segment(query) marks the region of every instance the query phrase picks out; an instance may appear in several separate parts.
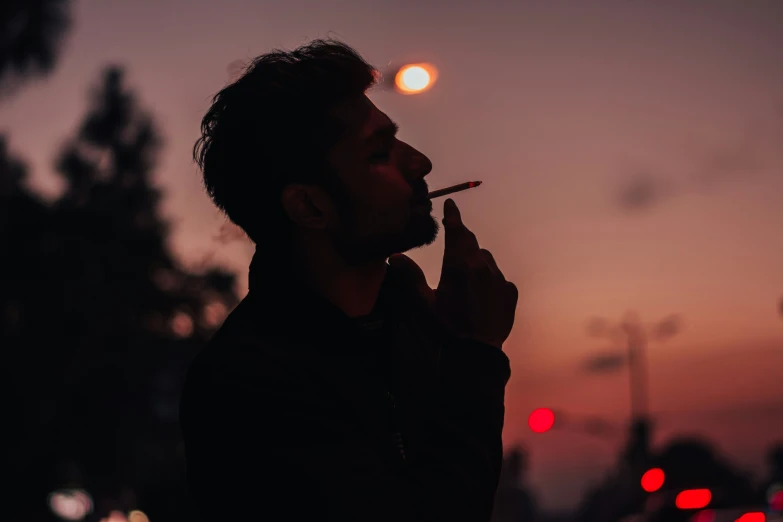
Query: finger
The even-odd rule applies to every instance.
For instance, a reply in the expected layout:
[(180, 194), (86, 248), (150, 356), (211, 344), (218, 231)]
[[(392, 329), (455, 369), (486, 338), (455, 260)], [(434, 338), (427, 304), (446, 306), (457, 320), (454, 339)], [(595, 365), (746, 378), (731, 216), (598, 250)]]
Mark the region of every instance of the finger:
[(395, 254), (389, 258), (389, 269), (396, 282), (402, 287), (403, 292), (425, 299), (428, 303), (433, 297), (433, 290), (429, 287), (424, 273), (417, 263), (407, 256), (403, 254)]
[(486, 249), (480, 249), (479, 252), (480, 255), (484, 261), (489, 267), (492, 273), (497, 276), (498, 276), (504, 280), (506, 279), (500, 270), (491, 252)]
[(510, 299), (512, 299), (515, 305), (515, 307), (517, 302), (518, 302), (519, 292), (517, 287), (514, 283), (508, 282), (506, 283), (509, 294)]
[(449, 198), (444, 202), (444, 218), (443, 222), (445, 226), (454, 225), (456, 226), (462, 224), (461, 213), (453, 199)]
[(453, 200), (447, 199), (444, 205), (444, 220), (443, 220), (445, 232), (444, 266), (451, 266), (464, 259), (469, 256), (473, 255), (479, 250), (479, 246), (476, 236), (463, 224), (459, 210)]
[(478, 254), (465, 260), (463, 265), (466, 270), (466, 274), (469, 274), (471, 278), (474, 278), (483, 284), (491, 285), (496, 282), (498, 278), (493, 270), (482, 255)]

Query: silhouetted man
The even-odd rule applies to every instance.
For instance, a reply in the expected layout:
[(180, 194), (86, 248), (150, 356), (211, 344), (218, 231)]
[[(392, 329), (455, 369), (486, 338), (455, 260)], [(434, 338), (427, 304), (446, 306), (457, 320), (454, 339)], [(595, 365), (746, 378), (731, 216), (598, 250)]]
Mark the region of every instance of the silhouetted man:
[(424, 178), (433, 168), (428, 158), (396, 137), (396, 125), (365, 96), (378, 75), (353, 49), (334, 41), (316, 41), (291, 52), (275, 52), (258, 57), (240, 79), (217, 94), (202, 124), (202, 135), (194, 152), (213, 200), (257, 245), (249, 276), (249, 292), (191, 366), (180, 409), (191, 493), (206, 521), (291, 520), (380, 521), (489, 521), (501, 466), (505, 386), (510, 374), (509, 362), (501, 349), (513, 325), (517, 296), (516, 286), (505, 280), (492, 257), (463, 224), (458, 207), (449, 199), (444, 206), (445, 247), (442, 274), (437, 290), (429, 289), (421, 269), (401, 252), (433, 243), (438, 231)]

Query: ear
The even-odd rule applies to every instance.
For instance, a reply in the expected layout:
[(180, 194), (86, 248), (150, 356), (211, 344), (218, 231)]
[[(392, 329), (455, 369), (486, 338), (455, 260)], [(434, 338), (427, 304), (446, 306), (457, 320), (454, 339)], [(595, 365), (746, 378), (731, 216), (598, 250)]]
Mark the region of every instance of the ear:
[(313, 229), (324, 229), (330, 223), (334, 207), (331, 199), (325, 191), (319, 187), (311, 185), (291, 184), (284, 187), (281, 196), (281, 203), (288, 217), (296, 224), (303, 227)]

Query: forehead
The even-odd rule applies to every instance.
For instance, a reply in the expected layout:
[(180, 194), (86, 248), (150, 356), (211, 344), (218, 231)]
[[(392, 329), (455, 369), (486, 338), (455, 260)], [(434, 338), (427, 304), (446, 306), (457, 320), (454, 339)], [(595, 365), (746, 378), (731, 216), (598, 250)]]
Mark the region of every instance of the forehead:
[(361, 98), (343, 102), (335, 107), (334, 114), (344, 129), (343, 138), (352, 141), (364, 142), (379, 129), (393, 125), (392, 120), (382, 111), (364, 94)]

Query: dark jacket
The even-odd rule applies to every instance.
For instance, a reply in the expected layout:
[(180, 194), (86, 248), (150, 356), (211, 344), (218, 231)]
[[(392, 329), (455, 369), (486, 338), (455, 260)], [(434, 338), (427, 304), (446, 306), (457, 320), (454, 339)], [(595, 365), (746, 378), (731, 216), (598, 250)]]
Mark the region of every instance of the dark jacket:
[(489, 521), (501, 466), (505, 386), (510, 374), (509, 359), (499, 349), (476, 342), (444, 338), (404, 297), (388, 274), (373, 314), (354, 320), (301, 284), (285, 277), (265, 278), (251, 267), (250, 291), (190, 367), (182, 398), (180, 418), (185, 443), (190, 494), (204, 521), (308, 520), (363, 521)]

